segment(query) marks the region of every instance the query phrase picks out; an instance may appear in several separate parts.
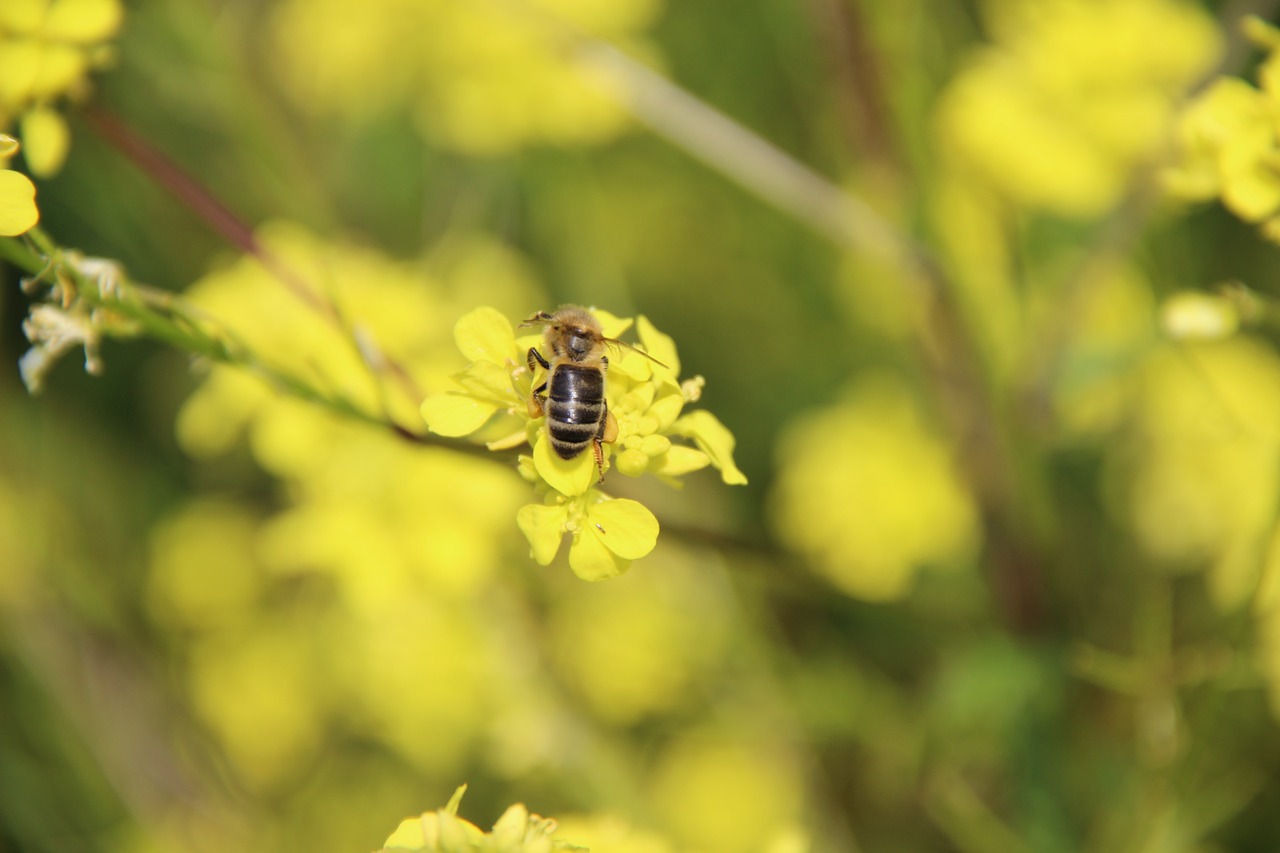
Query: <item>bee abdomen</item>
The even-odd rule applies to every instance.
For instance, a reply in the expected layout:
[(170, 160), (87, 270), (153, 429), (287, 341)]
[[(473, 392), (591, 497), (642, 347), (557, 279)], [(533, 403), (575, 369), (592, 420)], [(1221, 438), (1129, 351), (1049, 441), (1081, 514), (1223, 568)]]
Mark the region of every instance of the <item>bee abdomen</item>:
[(559, 364), (554, 371), (549, 384), (546, 412), (552, 448), (561, 458), (572, 459), (581, 453), (599, 433), (606, 409), (604, 398), (604, 375), (601, 369)]

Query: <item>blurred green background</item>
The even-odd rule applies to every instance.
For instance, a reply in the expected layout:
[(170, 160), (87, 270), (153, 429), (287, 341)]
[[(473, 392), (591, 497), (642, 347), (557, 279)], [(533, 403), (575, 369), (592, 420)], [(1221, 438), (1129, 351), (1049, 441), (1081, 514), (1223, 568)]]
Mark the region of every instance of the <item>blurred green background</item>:
[[(156, 157), (131, 162), (102, 128), (127, 128), (174, 162), (409, 367), (420, 391), (442, 391), (463, 363), (451, 339), (458, 317), (491, 304), (515, 321), (567, 301), (648, 318), (677, 342), (684, 373), (706, 377), (702, 403), (733, 431), (746, 488), (695, 473), (682, 489), (613, 477), (609, 487), (644, 502), (664, 525), (657, 549), (620, 578), (594, 584), (532, 561), (513, 514), (532, 497), (507, 456), (489, 461), (404, 442), (148, 340), (104, 342), (104, 375), (89, 377), (72, 351), (32, 398), (17, 374), (29, 299), (8, 267), (0, 297), (0, 493), (0, 851), (375, 850), (404, 816), (441, 806), (466, 781), (462, 814), (486, 828), (514, 801), (561, 820), (560, 837), (602, 851), (1189, 851), (1273, 849), (1278, 824), (1280, 367), (1274, 331), (1279, 94), (1271, 31), (1239, 22), (1276, 4), (1077, 0), (953, 2), (626, 0), (141, 0), (129, 3), (94, 87), (57, 99), (74, 139), (65, 166), (38, 184), (42, 228), (62, 246), (120, 262), (134, 280), (186, 295), (279, 363), (307, 372), (351, 344), (174, 194)], [(0, 17), (0, 66), (39, 34)], [(96, 6), (86, 0), (21, 0), (48, 20)], [(635, 65), (603, 60), (600, 44), (619, 48)]]

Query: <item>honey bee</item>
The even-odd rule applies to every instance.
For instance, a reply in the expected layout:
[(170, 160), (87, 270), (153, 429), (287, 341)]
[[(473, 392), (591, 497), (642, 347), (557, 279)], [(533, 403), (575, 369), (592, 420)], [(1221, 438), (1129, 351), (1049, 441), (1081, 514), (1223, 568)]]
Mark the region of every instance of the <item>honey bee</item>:
[(561, 459), (570, 460), (576, 458), (590, 445), (599, 471), (599, 483), (604, 479), (603, 444), (616, 442), (618, 431), (617, 421), (608, 409), (605, 394), (605, 378), (609, 363), (606, 349), (609, 345), (628, 347), (661, 365), (657, 360), (621, 341), (604, 337), (599, 320), (588, 309), (568, 304), (551, 313), (539, 311), (520, 326), (545, 326), (544, 349), (550, 353), (549, 361), (534, 346), (528, 350), (527, 361), (530, 372), (536, 372), (535, 363), (547, 371), (546, 381), (532, 389), (528, 402), (528, 411), (531, 418), (546, 416), (548, 437), (552, 448)]

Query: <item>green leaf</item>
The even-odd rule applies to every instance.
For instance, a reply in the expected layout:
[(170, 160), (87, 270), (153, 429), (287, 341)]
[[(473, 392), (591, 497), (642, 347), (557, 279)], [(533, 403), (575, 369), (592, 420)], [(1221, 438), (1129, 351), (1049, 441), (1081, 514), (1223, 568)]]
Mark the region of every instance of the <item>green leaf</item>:
[(744, 486), (747, 482), (747, 478), (736, 466), (732, 457), (735, 441), (731, 432), (710, 412), (703, 410), (698, 410), (678, 419), (672, 426), (671, 433), (692, 438), (701, 450), (709, 456), (712, 465), (721, 471), (723, 481), (727, 484)]
[(656, 518), (644, 505), (629, 499), (611, 499), (590, 506), (586, 512), (587, 524), (584, 532), (598, 537), (601, 544), (614, 554), (626, 560), (636, 560), (646, 555), (654, 548), (659, 532), (659, 524)]
[(491, 307), (482, 306), (461, 317), (454, 328), (455, 340), (460, 351), (471, 361), (486, 361), (501, 366), (516, 356), (514, 333), (510, 322), (502, 313)]
[(470, 434), (481, 427), (498, 410), (498, 406), (477, 399), (473, 397), (452, 392), (430, 395), (421, 405), (420, 411), (431, 432), (448, 437), (458, 437)]

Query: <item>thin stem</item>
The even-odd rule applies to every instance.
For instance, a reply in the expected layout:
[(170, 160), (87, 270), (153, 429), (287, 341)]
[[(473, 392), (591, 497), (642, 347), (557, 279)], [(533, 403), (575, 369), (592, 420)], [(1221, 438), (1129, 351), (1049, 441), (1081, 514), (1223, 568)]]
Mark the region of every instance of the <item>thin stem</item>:
[(299, 375), (265, 361), (227, 329), (211, 329), (209, 321), (199, 318), (198, 310), (169, 293), (122, 279), (109, 290), (84, 274), (41, 228), (34, 228), (25, 235), (25, 242), (12, 238), (0, 238), (0, 256), (33, 276), (66, 278), (74, 288), (75, 298), (91, 309), (104, 309), (125, 322), (103, 325), (102, 333), (118, 337), (147, 336), (192, 355), (252, 372), (284, 392), (317, 405), (347, 419), (386, 429), (400, 438), (416, 444), (436, 446), (489, 459), (497, 458), (482, 446), (467, 441), (419, 433), (384, 416), (371, 413), (344, 396), (326, 391)]
[(920, 249), (863, 200), (847, 192), (758, 135), (610, 45), (588, 38), (577, 39), (575, 56), (608, 76), (625, 92), (632, 113), (654, 131), (699, 160), (842, 247), (894, 261), (916, 254)]

